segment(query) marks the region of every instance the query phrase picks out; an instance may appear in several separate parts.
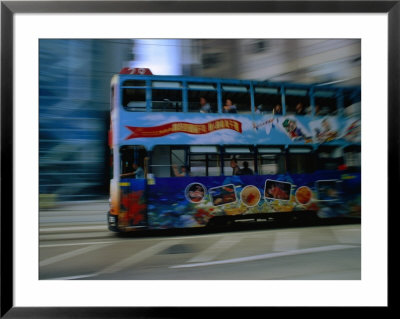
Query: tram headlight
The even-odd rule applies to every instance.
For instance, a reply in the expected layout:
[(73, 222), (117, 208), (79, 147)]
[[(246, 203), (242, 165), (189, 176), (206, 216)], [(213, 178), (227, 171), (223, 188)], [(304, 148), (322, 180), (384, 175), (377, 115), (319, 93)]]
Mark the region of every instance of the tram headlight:
[(108, 221), (110, 226), (116, 226), (116, 222), (117, 220), (116, 216), (110, 215), (109, 214)]

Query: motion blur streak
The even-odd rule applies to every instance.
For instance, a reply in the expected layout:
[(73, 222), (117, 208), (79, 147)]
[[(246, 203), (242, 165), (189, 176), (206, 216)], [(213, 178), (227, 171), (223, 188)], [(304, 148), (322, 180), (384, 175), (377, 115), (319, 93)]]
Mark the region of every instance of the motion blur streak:
[(352, 248), (356, 248), (358, 246), (346, 245), (334, 245), (330, 246), (326, 246), (303, 249), (293, 251), (281, 252), (259, 255), (240, 258), (236, 258), (225, 260), (201, 263), (172, 266), (169, 268), (185, 268), (206, 266), (222, 264), (235, 263), (245, 262), (265, 259), (269, 259), (278, 257), (289, 256), (327, 251), (348, 249)]

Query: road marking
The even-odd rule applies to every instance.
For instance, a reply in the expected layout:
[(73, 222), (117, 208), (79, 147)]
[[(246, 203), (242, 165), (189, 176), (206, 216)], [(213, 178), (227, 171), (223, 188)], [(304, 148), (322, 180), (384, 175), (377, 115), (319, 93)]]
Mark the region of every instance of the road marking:
[(139, 252), (129, 257), (111, 265), (96, 273), (99, 275), (102, 274), (107, 274), (116, 272), (140, 262), (168, 248), (181, 242), (179, 239), (174, 241), (163, 241), (158, 243)]
[(294, 251), (278, 252), (260, 255), (251, 256), (239, 258), (235, 258), (226, 260), (222, 260), (209, 262), (188, 264), (172, 266), (168, 268), (185, 268), (207, 266), (223, 264), (245, 262), (259, 260), (275, 258), (280, 257), (297, 255), (311, 253), (322, 252), (355, 248), (360, 246), (344, 245), (332, 245), (330, 246), (326, 246), (295, 250)]
[(108, 244), (102, 245), (94, 246), (90, 246), (71, 251), (71, 252), (66, 253), (54, 256), (44, 260), (39, 263), (39, 266), (45, 266), (62, 261), (63, 260), (78, 256), (86, 253), (92, 251), (102, 248)]
[(198, 255), (190, 259), (188, 262), (203, 262), (208, 261), (214, 259), (220, 254), (227, 250), (242, 240), (242, 236), (225, 236), (211, 246)]
[(299, 232), (277, 232), (275, 235), (273, 247), (273, 251), (293, 251), (297, 249), (299, 244)]

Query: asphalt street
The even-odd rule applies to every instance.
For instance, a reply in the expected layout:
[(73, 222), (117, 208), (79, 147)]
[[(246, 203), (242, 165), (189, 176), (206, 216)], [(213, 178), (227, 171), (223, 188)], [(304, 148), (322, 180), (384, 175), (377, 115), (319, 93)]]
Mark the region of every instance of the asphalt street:
[(361, 280), (361, 225), (357, 223), (309, 225), (300, 225), (238, 224), (224, 229), (206, 230), (147, 231), (126, 236), (120, 236), (107, 230), (106, 215), (108, 204), (106, 200), (60, 204), (55, 208), (40, 211), (40, 248), (39, 279), (136, 280), (299, 280)]

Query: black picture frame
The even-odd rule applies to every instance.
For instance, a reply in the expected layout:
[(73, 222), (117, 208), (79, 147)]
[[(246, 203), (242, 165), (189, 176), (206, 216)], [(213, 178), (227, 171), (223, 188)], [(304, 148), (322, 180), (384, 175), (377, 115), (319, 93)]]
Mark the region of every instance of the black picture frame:
[[(54, 308), (32, 307), (14, 307), (13, 292), (13, 176), (13, 29), (14, 14), (21, 13), (119, 13), (126, 12), (153, 13), (203, 12), (224, 13), (244, 12), (249, 13), (263, 12), (268, 13), (388, 13), (388, 110), (390, 115), (388, 119), (388, 188), (388, 196), (389, 212), (395, 196), (394, 191), (399, 175), (398, 169), (399, 159), (398, 139), (400, 126), (396, 125), (399, 118), (399, 77), (400, 37), (399, 33), (400, 17), (400, 1), (293, 1), (277, 0), (275, 1), (1, 1), (1, 313), (1, 317), (10, 318), (155, 318), (187, 318), (193, 315), (212, 314), (218, 316), (228, 314), (224, 308), (203, 308), (197, 309), (182, 307), (159, 308), (131, 307), (116, 308), (112, 307), (58, 307)], [(235, 310), (235, 314), (249, 315), (252, 310), (242, 308)], [(290, 308), (297, 315), (306, 314), (307, 308)], [(390, 308), (390, 296), (388, 302)]]

